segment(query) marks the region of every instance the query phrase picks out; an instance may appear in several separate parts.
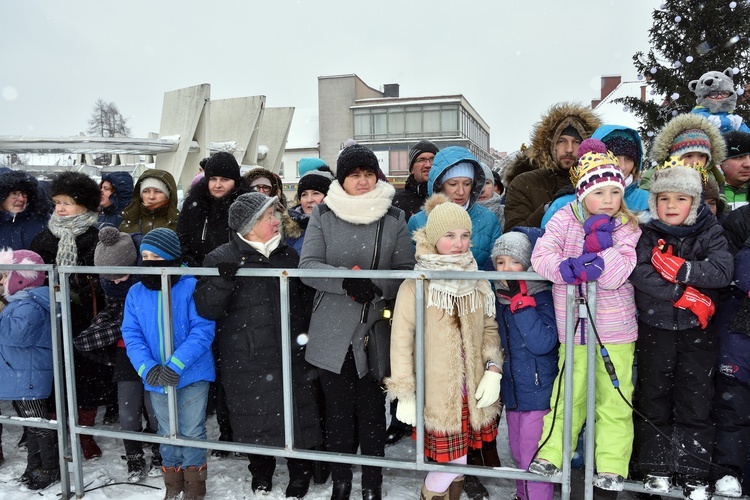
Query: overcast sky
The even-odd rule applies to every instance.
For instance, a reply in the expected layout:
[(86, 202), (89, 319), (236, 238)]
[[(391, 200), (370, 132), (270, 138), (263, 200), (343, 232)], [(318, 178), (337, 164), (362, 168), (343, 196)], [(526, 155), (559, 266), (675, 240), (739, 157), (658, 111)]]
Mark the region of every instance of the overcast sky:
[(401, 97), (463, 94), (491, 127), (491, 147), (511, 152), (527, 139), (532, 126), (549, 105), (566, 99), (586, 103), (599, 95), (600, 75), (621, 74), (624, 80), (636, 80), (631, 58), (637, 50), (648, 50), (647, 32), (661, 0), (524, 0), (472, 0), (462, 1), (384, 0), (363, 2), (355, 0), (256, 0), (250, 1), (130, 0), (119, 2), (84, 0), (1, 0), (0, 5), (0, 135), (49, 136), (76, 135), (83, 130), (97, 98), (116, 103), (137, 138), (159, 130), (163, 94), (167, 91), (209, 82), (213, 99), (258, 95), (267, 95), (267, 106), (291, 106), (298, 109), (298, 120), (317, 112), (317, 76), (355, 73), (374, 89), (388, 83), (399, 83)]

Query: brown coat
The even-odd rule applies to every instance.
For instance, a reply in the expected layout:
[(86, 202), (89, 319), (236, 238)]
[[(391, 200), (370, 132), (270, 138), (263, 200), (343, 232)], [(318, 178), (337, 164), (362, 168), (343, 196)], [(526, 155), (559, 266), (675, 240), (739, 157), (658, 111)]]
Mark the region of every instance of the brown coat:
[[(503, 358), (500, 347), (497, 323), (494, 317), (485, 316), (482, 308), (459, 319), (456, 315), (450, 317), (443, 311), (434, 307), (426, 307), (424, 312), (425, 394), (424, 418), (425, 428), (429, 431), (452, 433), (461, 433), (462, 382), (465, 374), (470, 423), (473, 428), (478, 430), (497, 416), (499, 411), (498, 402), (483, 409), (477, 408), (474, 395), (485, 370), (486, 363), (491, 360), (501, 367)], [(416, 290), (416, 280), (406, 280), (400, 285), (394, 311), (391, 342), (391, 376), (384, 381), (391, 399), (414, 398), (416, 393), (415, 349), (416, 324), (415, 320)], [(429, 281), (425, 281), (425, 300), (428, 293)], [(425, 229), (421, 229), (415, 235), (416, 239)], [(424, 248), (418, 243), (418, 254)]]

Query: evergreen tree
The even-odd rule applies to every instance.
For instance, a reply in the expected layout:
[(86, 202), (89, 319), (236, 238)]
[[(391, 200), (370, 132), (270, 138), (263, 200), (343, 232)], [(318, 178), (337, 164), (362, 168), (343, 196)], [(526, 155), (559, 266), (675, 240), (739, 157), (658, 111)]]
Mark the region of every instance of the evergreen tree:
[(675, 115), (689, 112), (695, 105), (695, 96), (688, 88), (688, 83), (709, 71), (723, 71), (729, 67), (735, 70), (734, 81), (738, 96), (736, 113), (748, 121), (750, 117), (750, 95), (743, 90), (750, 85), (750, 0), (666, 0), (652, 13), (653, 25), (649, 32), (650, 49), (647, 55), (640, 51), (632, 57), (640, 79), (645, 79), (649, 94), (654, 97), (644, 102), (635, 97), (620, 98), (613, 101), (625, 104), (638, 118), (641, 123), (639, 131), (647, 143), (661, 127)]
[[(97, 99), (88, 122), (87, 134), (94, 136), (105, 137), (115, 137), (119, 136), (126, 137), (130, 135), (131, 130), (127, 125), (127, 120), (122, 115), (114, 102), (106, 102), (101, 99)], [(110, 163), (112, 154), (107, 153), (94, 155), (95, 165), (106, 165)]]

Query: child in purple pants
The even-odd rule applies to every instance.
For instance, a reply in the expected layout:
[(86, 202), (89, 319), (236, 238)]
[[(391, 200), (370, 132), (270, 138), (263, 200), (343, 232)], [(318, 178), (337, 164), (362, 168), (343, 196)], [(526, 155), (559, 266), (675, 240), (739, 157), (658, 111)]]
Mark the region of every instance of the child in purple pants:
[[(510, 448), (518, 468), (526, 470), (537, 451), (543, 428), (543, 416), (549, 412), (552, 389), (558, 370), (558, 342), (551, 289), (546, 281), (495, 280), (497, 320), (502, 347), (505, 353), (501, 386), (501, 397), (505, 406)], [(531, 264), (532, 243), (524, 232), (510, 231), (496, 240), (492, 253), (492, 261), (497, 271), (517, 272), (530, 270)], [(552, 500), (554, 485), (550, 483), (517, 480), (517, 498), (524, 500)]]

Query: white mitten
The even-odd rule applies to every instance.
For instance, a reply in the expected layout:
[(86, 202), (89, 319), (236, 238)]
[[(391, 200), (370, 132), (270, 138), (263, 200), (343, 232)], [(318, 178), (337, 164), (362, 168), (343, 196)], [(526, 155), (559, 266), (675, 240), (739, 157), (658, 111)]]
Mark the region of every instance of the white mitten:
[(489, 406), (498, 401), (500, 394), (500, 386), (502, 374), (490, 370), (486, 370), (478, 385), (475, 396), (478, 408), (484, 408)]
[(396, 418), (405, 424), (409, 425), (416, 426), (416, 401), (415, 397), (408, 397), (406, 398), (399, 398), (397, 401)]

